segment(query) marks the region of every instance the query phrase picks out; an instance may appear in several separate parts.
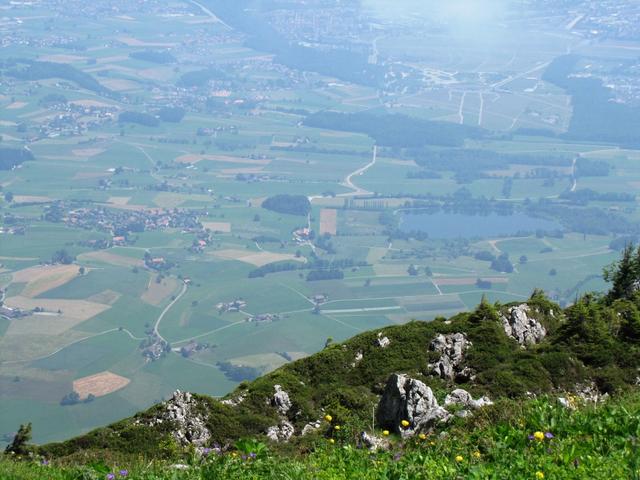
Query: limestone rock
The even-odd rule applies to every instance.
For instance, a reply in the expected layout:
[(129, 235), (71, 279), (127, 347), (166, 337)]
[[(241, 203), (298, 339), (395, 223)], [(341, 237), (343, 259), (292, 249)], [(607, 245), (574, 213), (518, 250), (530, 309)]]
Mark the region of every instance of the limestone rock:
[(279, 425), (273, 426), (268, 428), (266, 435), (270, 440), (277, 442), (286, 442), (293, 436), (294, 432), (294, 428), (292, 424), (287, 421), (282, 421)]
[(493, 404), (493, 402), (486, 396), (474, 400), (470, 393), (463, 389), (456, 389), (446, 396), (444, 403), (445, 407), (452, 405), (461, 406), (466, 409), (475, 410)]
[(280, 385), (275, 385), (274, 388), (275, 392), (269, 403), (278, 410), (281, 415), (286, 415), (290, 409), (292, 405), (292, 403), (287, 392), (283, 390)]
[[(406, 438), (421, 432), (430, 430), (439, 423), (447, 421), (451, 416), (444, 408), (440, 407), (431, 389), (422, 382), (400, 374), (394, 374), (389, 377), (377, 409), (377, 420), (379, 425), (399, 433)], [(403, 420), (409, 421), (409, 425), (406, 429), (400, 425)]]
[(390, 447), (390, 443), (388, 440), (368, 434), (367, 432), (362, 432), (360, 435), (360, 440), (359, 444), (363, 447), (369, 450), (374, 452), (380, 450), (388, 450)]
[(581, 385), (576, 385), (576, 395), (580, 398), (582, 402), (587, 403), (598, 403), (603, 402), (608, 399), (609, 395), (606, 393), (602, 394), (599, 390), (594, 382), (590, 382), (592, 383)]
[(196, 447), (201, 447), (208, 444), (211, 438), (211, 434), (206, 425), (206, 417), (198, 411), (198, 401), (188, 392), (175, 391), (171, 399), (164, 403), (164, 410), (156, 420), (156, 423), (163, 423), (163, 421), (170, 421), (174, 423), (176, 427), (172, 433), (174, 437), (182, 446), (193, 445)]
[(383, 337), (381, 332), (379, 332), (377, 337), (376, 342), (379, 347), (384, 349), (385, 348), (389, 346), (391, 342), (389, 338), (385, 336), (384, 335)]
[(239, 405), (244, 401), (246, 397), (246, 396), (245, 392), (235, 397), (229, 399), (221, 400), (220, 403), (221, 403), (228, 406), (235, 407)]
[(358, 352), (357, 352), (355, 356), (354, 361), (351, 365), (352, 368), (356, 368), (355, 367), (364, 357), (362, 352), (360, 351)]
[(316, 431), (321, 428), (321, 424), (322, 424), (320, 420), (317, 421), (308, 423), (303, 427), (301, 432), (301, 436), (304, 436), (308, 434)]
[(464, 379), (468, 379), (472, 377), (473, 373), (468, 367), (463, 367), (463, 363), (466, 350), (472, 345), (464, 333), (456, 333), (446, 335), (440, 334), (430, 343), (430, 350), (440, 353), (439, 360), (428, 365), (429, 369), (435, 374), (444, 379), (453, 380), (457, 378)]
[(507, 311), (507, 315), (501, 314), (502, 323), (506, 335), (516, 340), (520, 345), (527, 346), (539, 343), (545, 337), (547, 332), (543, 325), (534, 318), (529, 316), (530, 307), (526, 304), (510, 307)]

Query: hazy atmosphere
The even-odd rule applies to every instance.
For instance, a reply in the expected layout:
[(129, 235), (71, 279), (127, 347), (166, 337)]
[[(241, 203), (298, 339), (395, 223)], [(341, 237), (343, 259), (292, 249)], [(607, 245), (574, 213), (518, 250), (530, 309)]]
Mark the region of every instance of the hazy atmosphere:
[[(458, 389), (493, 404), (537, 395), (566, 398), (614, 393), (638, 390), (640, 254), (633, 247), (640, 237), (640, 6), (636, 1), (528, 0), (170, 0), (20, 0), (0, 2), (0, 447), (21, 456), (14, 446), (30, 422), (29, 441), (44, 446), (29, 458), (77, 457), (79, 447), (117, 452), (91, 474), (103, 479), (129, 449), (121, 438), (140, 444), (140, 459), (161, 450), (170, 458), (219, 447), (221, 458), (257, 452), (234, 442), (251, 437), (272, 452), (287, 442), (305, 454), (331, 444), (368, 446), (360, 430), (384, 442), (375, 447), (393, 457), (395, 447), (437, 432), (444, 423), (466, 431), (454, 409), (422, 421), (405, 404), (402, 418), (389, 414), (389, 374), (407, 374), (407, 389), (433, 392), (436, 407), (460, 405)], [(632, 447), (620, 439), (620, 457), (565, 477), (539, 459), (523, 458), (521, 470), (483, 465), (494, 447), (471, 444), (467, 453), (440, 453), (452, 463), (434, 478), (492, 478), (486, 472), (519, 472), (510, 478), (637, 478), (625, 455)], [(184, 421), (173, 416), (127, 418), (153, 407), (178, 412), (211, 412), (179, 435), (168, 426)], [(447, 350), (468, 357), (464, 368), (439, 359)], [(115, 429), (60, 443), (122, 420)], [(329, 474), (326, 478), (366, 478), (346, 467), (351, 475)], [(207, 407), (197, 406), (190, 393), (202, 395)], [(216, 470), (218, 478), (235, 478), (230, 470)], [(401, 465), (402, 478), (421, 478)], [(367, 478), (396, 478), (388, 471)]]

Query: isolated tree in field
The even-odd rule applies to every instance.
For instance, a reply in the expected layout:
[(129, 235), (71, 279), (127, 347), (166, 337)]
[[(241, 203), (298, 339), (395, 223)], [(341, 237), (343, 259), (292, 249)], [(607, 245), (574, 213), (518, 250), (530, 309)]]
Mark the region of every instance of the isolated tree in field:
[(27, 425), (21, 424), (17, 433), (10, 444), (6, 447), (5, 452), (6, 454), (25, 455), (29, 454), (29, 447), (28, 443), (31, 439), (32, 424), (28, 423)]

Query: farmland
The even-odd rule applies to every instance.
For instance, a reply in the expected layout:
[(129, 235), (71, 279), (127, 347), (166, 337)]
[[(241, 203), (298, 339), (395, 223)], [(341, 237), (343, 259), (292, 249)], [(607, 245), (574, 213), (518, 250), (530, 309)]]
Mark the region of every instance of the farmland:
[[(64, 11), (54, 1), (2, 7), (15, 21), (0, 27), (17, 37), (36, 39), (33, 49), (18, 42), (0, 50), (0, 134), (3, 148), (28, 149), (35, 158), (0, 172), (0, 268), (3, 309), (0, 319), (0, 444), (23, 422), (33, 421), (36, 442), (62, 439), (129, 415), (181, 389), (222, 396), (241, 381), (322, 349), (329, 339), (340, 340), (365, 330), (415, 319), (426, 321), (474, 308), (484, 294), (490, 301), (509, 302), (525, 299), (538, 287), (563, 305), (585, 292), (606, 288), (598, 273), (616, 258), (621, 239), (638, 239), (640, 220), (637, 198), (610, 195), (619, 191), (635, 193), (640, 182), (640, 152), (632, 146), (564, 137), (572, 116), (569, 94), (543, 79), (546, 65), (569, 49), (586, 56), (589, 47), (559, 22), (524, 36), (514, 51), (505, 47), (490, 58), (456, 44), (445, 49), (439, 34), (385, 35), (377, 43), (381, 64), (401, 65), (408, 78), (418, 72), (429, 80), (381, 87), (276, 63), (271, 54), (250, 48), (243, 32), (229, 28), (187, 1), (164, 6), (152, 2), (138, 11), (119, 2), (117, 16), (107, 0)], [(402, 230), (403, 217), (433, 212), (484, 215), (483, 229), (472, 235), (456, 234), (456, 221), (436, 223), (429, 233)], [(392, 144), (404, 130), (389, 127), (405, 118), (408, 123), (433, 120), (453, 145), (432, 144), (407, 147)], [(310, 126), (307, 117), (325, 111), (382, 115), (384, 130)], [(72, 67), (75, 80), (54, 77), (25, 79), (11, 74), (35, 61)], [(301, 215), (262, 208), (264, 200), (285, 194), (309, 199), (310, 213)], [(522, 215), (554, 225), (553, 229), (533, 229), (524, 220), (508, 235), (498, 234), (488, 215)], [(77, 51), (62, 50), (45, 20), (49, 8), (54, 9), (59, 30), (72, 34)], [(160, 65), (135, 54), (167, 52), (175, 59)], [(62, 406), (61, 398), (73, 391), (93, 401)], [(471, 151), (479, 161), (457, 169), (460, 151)], [(622, 62), (630, 59), (634, 52), (618, 48), (609, 52)], [(570, 196), (589, 189), (587, 200)], [(437, 236), (446, 227), (453, 235)]]

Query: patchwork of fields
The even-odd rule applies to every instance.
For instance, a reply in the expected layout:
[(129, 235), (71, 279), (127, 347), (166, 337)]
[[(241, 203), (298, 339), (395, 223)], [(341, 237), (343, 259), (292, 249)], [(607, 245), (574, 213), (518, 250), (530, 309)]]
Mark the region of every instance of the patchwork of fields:
[[(0, 146), (29, 150), (35, 159), (1, 171), (0, 284), (3, 306), (0, 317), (0, 446), (22, 422), (32, 421), (36, 442), (63, 439), (129, 415), (164, 398), (178, 388), (222, 397), (241, 381), (322, 349), (329, 338), (337, 342), (365, 330), (413, 320), (426, 321), (474, 308), (484, 294), (491, 302), (523, 301), (538, 287), (563, 304), (584, 292), (606, 288), (599, 272), (618, 257), (613, 242), (625, 236), (623, 226), (640, 223), (637, 201), (605, 196), (621, 189), (635, 192), (640, 184), (640, 152), (614, 145), (576, 142), (557, 135), (567, 130), (572, 113), (569, 96), (541, 78), (547, 64), (570, 47), (583, 48), (569, 32), (524, 39), (518, 52), (506, 48), (491, 58), (478, 57), (478, 52), (445, 48), (438, 36), (379, 39), (381, 56), (422, 56), (430, 61), (406, 64), (439, 81), (438, 85), (384, 96), (377, 87), (356, 85), (312, 72), (301, 72), (273, 64), (273, 57), (247, 48), (244, 36), (216, 22), (189, 3), (175, 2), (170, 14), (150, 6), (138, 15), (108, 15), (102, 23), (61, 15), (56, 27), (75, 34), (79, 50), (70, 52), (50, 42), (0, 51), (0, 59), (21, 58), (70, 66), (109, 89), (108, 93), (59, 78), (23, 80), (4, 75), (0, 84)], [(396, 113), (495, 130), (497, 134), (465, 139), (458, 148), (503, 155), (567, 155), (568, 163), (544, 167), (519, 160), (488, 168), (471, 179), (446, 167), (434, 172), (417, 161), (446, 150), (442, 145), (414, 158), (401, 148), (378, 145), (369, 134), (306, 126), (305, 117), (329, 109), (343, 112)], [(467, 198), (487, 204), (487, 211), (535, 207), (562, 226), (555, 232), (531, 232), (527, 225), (517, 225), (512, 235), (497, 235), (488, 230), (469, 239), (404, 233), (397, 228), (403, 211), (442, 205), (454, 212)], [(42, 5), (12, 5), (13, 30), (45, 38), (49, 29)], [(264, 199), (284, 194), (310, 198), (308, 216), (263, 209)], [(580, 210), (564, 216), (544, 207), (573, 189), (595, 191), (591, 204), (552, 204)], [(179, 121), (118, 122), (119, 115), (134, 110), (158, 120), (165, 105), (185, 110)], [(622, 221), (597, 231), (572, 223), (573, 218), (594, 214), (590, 207)], [(468, 71), (480, 78), (482, 62), (502, 79), (486, 91), (467, 78), (456, 79), (451, 71)], [(576, 157), (607, 164), (607, 176), (576, 175)], [(168, 51), (177, 58), (164, 65), (130, 55)], [(212, 77), (203, 84), (185, 85), (185, 74), (202, 73), (201, 66)], [(554, 135), (538, 136), (517, 129), (549, 128)], [(492, 261), (507, 255), (512, 269), (499, 269)], [(80, 401), (63, 405), (62, 398), (75, 391)]]

